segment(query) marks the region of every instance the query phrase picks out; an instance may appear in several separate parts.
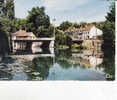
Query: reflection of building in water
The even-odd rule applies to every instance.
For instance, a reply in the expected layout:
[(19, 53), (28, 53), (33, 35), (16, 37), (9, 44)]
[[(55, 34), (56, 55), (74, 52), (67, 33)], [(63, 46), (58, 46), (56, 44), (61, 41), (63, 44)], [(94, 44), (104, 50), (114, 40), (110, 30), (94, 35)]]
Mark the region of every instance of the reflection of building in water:
[(79, 64), (85, 66), (91, 67), (95, 67), (103, 63), (103, 53), (100, 51), (89, 50), (85, 50), (81, 53), (74, 53), (72, 54), (72, 58), (71, 62), (74, 64)]
[(43, 51), (42, 48), (38, 47), (34, 47), (33, 49), (32, 47), (32, 53), (41, 53)]
[(28, 61), (32, 61), (34, 58), (41, 57), (49, 57), (55, 59), (55, 54), (29, 54), (25, 55), (12, 55), (12, 58), (16, 58), (23, 59)]
[(40, 48), (40, 46), (44, 43), (40, 42), (33, 42), (32, 46), (32, 50), (34, 48)]
[(99, 65), (103, 63), (103, 58), (99, 58), (91, 56), (90, 55), (89, 60), (90, 64), (94, 67), (97, 67), (95, 66)]
[(54, 54), (54, 48), (49, 48), (51, 54)]

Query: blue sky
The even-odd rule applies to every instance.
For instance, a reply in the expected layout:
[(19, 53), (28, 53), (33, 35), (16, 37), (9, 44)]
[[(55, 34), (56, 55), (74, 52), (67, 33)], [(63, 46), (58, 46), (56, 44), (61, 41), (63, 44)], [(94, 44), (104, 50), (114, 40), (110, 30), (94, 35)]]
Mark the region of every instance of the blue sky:
[[(104, 21), (106, 15), (109, 10), (109, 5), (110, 5), (107, 1), (103, 0), (15, 0), (15, 9), (16, 17), (20, 18), (24, 18), (28, 15), (28, 11), (30, 11), (33, 7), (40, 6), (38, 7), (44, 6), (46, 9), (46, 13), (50, 16), (51, 22), (56, 25), (59, 25), (61, 22), (66, 21), (76, 22), (78, 23), (82, 21), (91, 22), (97, 21), (96, 22), (100, 21)], [(52, 22), (52, 21), (55, 17), (56, 21), (54, 22)]]

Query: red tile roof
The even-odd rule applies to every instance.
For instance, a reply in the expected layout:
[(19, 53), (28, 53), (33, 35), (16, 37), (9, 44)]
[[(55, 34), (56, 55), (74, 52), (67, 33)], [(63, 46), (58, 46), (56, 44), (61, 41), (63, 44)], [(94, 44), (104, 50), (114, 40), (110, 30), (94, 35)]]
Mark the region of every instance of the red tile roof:
[(27, 36), (27, 37), (31, 35), (36, 36), (31, 32), (26, 32), (25, 30), (21, 30), (21, 29), (15, 33), (12, 34), (15, 36)]
[(71, 30), (71, 32), (84, 31), (90, 31), (90, 29), (95, 25), (89, 25), (85, 27), (76, 28)]
[(25, 31), (20, 29), (20, 30), (15, 33), (13, 33), (13, 35), (18, 36), (28, 36), (28, 33)]

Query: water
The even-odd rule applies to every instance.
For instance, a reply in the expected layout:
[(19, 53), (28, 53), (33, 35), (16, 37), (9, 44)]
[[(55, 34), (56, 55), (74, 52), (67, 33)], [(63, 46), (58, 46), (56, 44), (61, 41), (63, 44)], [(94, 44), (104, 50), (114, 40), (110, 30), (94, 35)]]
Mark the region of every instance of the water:
[[(40, 52), (34, 54), (32, 53), (25, 53), (21, 52), (11, 55), (8, 56), (10, 57), (0, 57), (0, 80), (19, 80), (26, 81), (24, 80), (35, 81), (40, 81), (45, 80), (43, 81), (52, 80), (77, 80), (82, 81), (97, 80), (101, 81), (110, 80), (114, 80), (114, 72), (115, 70), (114, 57), (113, 55), (109, 56), (111, 52), (107, 52), (105, 53), (101, 51), (93, 50), (83, 50), (80, 52), (71, 52), (71, 50), (55, 50), (55, 52), (53, 52), (53, 49), (49, 49), (51, 50), (35, 50)], [(108, 78), (107, 76), (108, 74)]]

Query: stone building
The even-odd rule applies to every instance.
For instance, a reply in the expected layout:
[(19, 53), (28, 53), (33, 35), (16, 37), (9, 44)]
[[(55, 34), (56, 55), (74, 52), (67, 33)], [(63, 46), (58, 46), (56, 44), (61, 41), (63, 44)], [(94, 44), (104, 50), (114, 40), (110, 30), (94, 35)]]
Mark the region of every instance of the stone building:
[(75, 28), (71, 30), (70, 29), (70, 34), (72, 38), (77, 39), (78, 39), (81, 40), (79, 39), (84, 40), (91, 39), (95, 39), (99, 36), (103, 34), (102, 30), (98, 29), (96, 26), (92, 25), (86, 25), (85, 27)]
[(37, 37), (31, 32), (27, 32), (24, 30), (21, 29), (15, 33), (12, 33), (12, 40), (27, 40), (30, 39), (28, 40), (34, 39)]
[[(25, 51), (28, 42), (26, 42), (32, 40), (36, 39), (36, 36), (32, 32), (27, 32), (24, 30), (21, 29), (15, 33), (12, 33), (12, 48), (13, 48), (13, 50), (23, 50), (24, 49)], [(28, 40), (26, 41), (26, 40)]]

